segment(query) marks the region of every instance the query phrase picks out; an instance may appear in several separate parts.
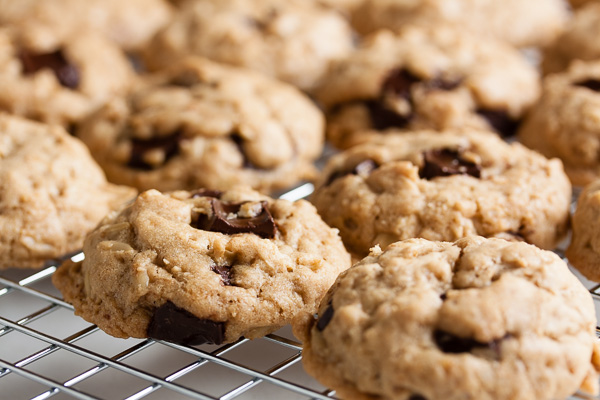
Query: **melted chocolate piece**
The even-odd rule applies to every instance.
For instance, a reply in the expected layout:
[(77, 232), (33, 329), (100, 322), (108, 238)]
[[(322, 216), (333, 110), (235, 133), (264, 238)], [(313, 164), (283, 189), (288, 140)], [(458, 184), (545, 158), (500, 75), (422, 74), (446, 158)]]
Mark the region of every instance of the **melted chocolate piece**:
[(212, 321), (207, 319), (200, 319), (188, 311), (178, 307), (169, 301), (155, 310), (147, 329), (147, 336), (154, 339), (163, 340), (185, 345), (216, 344), (222, 344), (225, 336), (225, 323)]
[(462, 353), (469, 352), (477, 348), (487, 348), (492, 350), (499, 355), (500, 351), (501, 339), (497, 339), (487, 343), (479, 342), (473, 339), (459, 337), (447, 332), (440, 330), (436, 330), (433, 334), (434, 340), (437, 346), (445, 353)]
[(260, 201), (261, 208), (260, 212), (255, 217), (247, 218), (240, 218), (237, 214), (244, 203), (236, 203), (230, 204), (224, 203), (217, 199), (211, 199), (212, 216), (201, 214), (198, 219), (195, 227), (199, 229), (227, 234), (246, 233), (253, 233), (263, 238), (274, 238), (277, 231), (277, 227), (267, 207), (267, 201)]
[(156, 166), (147, 163), (144, 159), (145, 154), (150, 151), (159, 149), (163, 151), (165, 155), (164, 160), (165, 163), (179, 152), (179, 143), (184, 136), (180, 130), (171, 135), (144, 140), (140, 139), (132, 138), (132, 146), (130, 159), (127, 165), (132, 168), (142, 170), (151, 170), (156, 168)]
[(220, 199), (221, 196), (223, 192), (218, 190), (205, 189), (203, 188), (196, 191), (192, 194), (192, 198), (205, 197), (210, 197)]
[(334, 310), (332, 305), (331, 302), (330, 302), (325, 310), (321, 316), (320, 315), (317, 321), (316, 326), (319, 331), (323, 331), (327, 326), (330, 322), (334, 314)]
[(39, 54), (22, 51), (19, 55), (19, 57), (23, 67), (23, 71), (26, 75), (35, 73), (45, 68), (51, 69), (62, 86), (71, 89), (75, 89), (79, 86), (80, 80), (80, 76), (78, 68), (72, 64), (69, 63), (60, 49), (51, 53), (45, 53)]
[(378, 168), (379, 166), (374, 160), (368, 159), (361, 162), (354, 167), (350, 170), (345, 170), (335, 172), (327, 179), (326, 186), (330, 185), (334, 181), (339, 178), (343, 177), (347, 175), (357, 175), (361, 176), (368, 175), (374, 170)]
[(481, 178), (481, 167), (475, 163), (463, 159), (457, 150), (449, 149), (439, 149), (437, 150), (431, 150), (424, 152), (423, 156), (424, 160), (424, 164), (419, 173), (421, 178), (430, 180), (434, 178), (455, 175), (469, 175), (477, 178)]
[(231, 286), (231, 275), (230, 266), (226, 266), (214, 265), (215, 266), (211, 266), (211, 270), (216, 273), (220, 275), (221, 275), (222, 280), (224, 285), (229, 286)]
[(414, 75), (409, 71), (405, 69), (396, 69), (391, 71), (385, 79), (382, 85), (382, 95), (391, 94), (395, 95), (396, 97), (400, 97), (410, 101), (411, 99), (411, 91), (412, 85), (422, 81), (422, 79)]
[(506, 111), (500, 110), (479, 109), (475, 111), (481, 116), (486, 119), (489, 124), (492, 128), (495, 131), (503, 137), (510, 137), (515, 135), (520, 125), (520, 121), (512, 119), (507, 113)]
[(573, 85), (587, 88), (593, 91), (600, 92), (600, 80), (591, 78), (593, 79), (588, 79), (583, 81), (577, 82)]
[(376, 100), (371, 100), (369, 101), (365, 101), (364, 103), (368, 110), (370, 119), (374, 129), (379, 130), (385, 130), (391, 128), (402, 128), (408, 125), (413, 116), (411, 115), (404, 116), (386, 107), (382, 101)]

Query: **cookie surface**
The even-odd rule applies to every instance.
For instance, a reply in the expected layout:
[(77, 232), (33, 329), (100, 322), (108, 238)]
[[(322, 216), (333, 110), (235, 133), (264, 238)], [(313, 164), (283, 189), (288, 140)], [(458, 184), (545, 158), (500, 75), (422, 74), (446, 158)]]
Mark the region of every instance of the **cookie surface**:
[(600, 35), (600, 2), (591, 2), (581, 8), (576, 10), (564, 33), (558, 37), (556, 41), (544, 52), (542, 67), (545, 73), (551, 73), (565, 71), (572, 61), (577, 59), (587, 61), (600, 59), (600, 44), (597, 39)]
[(46, 260), (59, 257), (81, 248), (84, 236), (112, 209), (136, 195), (132, 188), (120, 187), (107, 183), (104, 175), (81, 142), (67, 134), (62, 128), (43, 125), (0, 113), (0, 268), (18, 267), (25, 268), (41, 267)]
[(288, 323), (300, 312), (315, 312), (319, 302), (339, 273), (350, 266), (350, 257), (344, 248), (336, 230), (329, 228), (307, 201), (292, 202), (271, 199), (250, 190), (238, 189), (222, 193), (213, 191), (161, 193), (153, 190), (140, 194), (134, 203), (120, 213), (104, 220), (100, 226), (88, 236), (84, 245), (85, 260), (80, 263), (66, 262), (53, 276), (54, 283), (74, 306), (77, 314), (117, 337), (150, 337), (188, 344), (233, 342), (240, 337), (255, 338), (269, 333)]
[(566, 233), (571, 197), (571, 186), (559, 159), (549, 160), (517, 143), (507, 144), (494, 134), (481, 131), (462, 130), (455, 132), (418, 131), (395, 134), (391, 132), (369, 143), (354, 147), (330, 159), (311, 199), (325, 221), (339, 230), (348, 250), (362, 257), (367, 254), (370, 248), (378, 244), (383, 248), (398, 240), (420, 237), (432, 240), (452, 241), (473, 234), (489, 237), (495, 236), (523, 240), (543, 248), (552, 249)]
[(335, 64), (315, 95), (328, 111), (328, 137), (336, 147), (346, 148), (371, 138), (363, 131), (372, 129), (380, 131), (391, 128), (413, 129), (418, 128), (444, 129), (470, 127), (491, 129), (507, 136), (513, 134), (522, 115), (536, 100), (539, 94), (539, 74), (523, 57), (519, 52), (507, 45), (491, 39), (483, 40), (465, 31), (440, 26), (427, 28), (409, 27), (397, 34), (385, 30), (366, 38), (359, 49), (346, 59)]
[(331, 61), (344, 57), (352, 48), (352, 34), (348, 22), (335, 11), (322, 7), (311, 1), (297, 0), (282, 1), (274, 0), (195, 0), (184, 3), (171, 24), (156, 36), (146, 52), (146, 63), (152, 69), (162, 68), (185, 56), (197, 55), (228, 64), (249, 68), (292, 84), (306, 90), (311, 89), (325, 72)]
[(90, 32), (81, 32), (55, 47), (29, 47), (20, 42), (13, 30), (1, 29), (0, 35), (0, 110), (48, 123), (59, 124), (68, 127), (77, 123), (113, 95), (121, 94), (132, 86), (134, 79), (133, 70), (123, 52), (115, 45), (98, 34)]
[(266, 191), (282, 188), (313, 176), (315, 170), (312, 162), (322, 151), (324, 137), (323, 116), (307, 97), (291, 86), (249, 71), (217, 64), (205, 59), (193, 58), (179, 64), (157, 78), (154, 82), (125, 98), (116, 99), (83, 123), (78, 130), (78, 136), (87, 144), (111, 181), (130, 185), (142, 189), (176, 190), (203, 187), (225, 189), (237, 184), (244, 184)]
[(493, 0), (419, 0), (415, 1), (401, 0), (370, 0), (363, 2), (353, 15), (353, 25), (360, 33), (369, 33), (384, 28), (397, 30), (408, 24), (416, 24), (427, 26), (446, 24), (471, 31), (475, 36), (491, 36), (519, 47), (536, 46), (543, 46), (552, 42), (564, 28), (569, 15), (565, 2), (561, 0), (530, 0), (525, 2), (520, 0), (507, 0), (500, 2)]
[(320, 305), (317, 320), (311, 315), (295, 326), (295, 334), (303, 340), (303, 362), (306, 370), (326, 385), (334, 389), (341, 398), (413, 400), (420, 399), (551, 399), (566, 398), (578, 389), (590, 393), (597, 393), (600, 352), (595, 334), (595, 312), (591, 296), (558, 256), (530, 245), (472, 236), (453, 243), (413, 239), (393, 244), (383, 254), (379, 249), (341, 275)]
[(562, 160), (568, 175), (574, 185), (583, 186), (600, 177), (600, 62), (590, 62), (586, 63), (577, 61), (565, 72), (548, 76), (543, 82), (543, 92), (539, 102), (534, 106), (520, 128), (518, 134), (519, 140), (527, 146), (549, 157), (557, 157)]

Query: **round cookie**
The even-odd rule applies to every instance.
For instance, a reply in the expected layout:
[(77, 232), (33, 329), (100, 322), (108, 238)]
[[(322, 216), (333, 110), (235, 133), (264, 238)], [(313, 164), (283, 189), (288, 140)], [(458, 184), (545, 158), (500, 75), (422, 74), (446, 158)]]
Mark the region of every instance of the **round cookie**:
[(600, 35), (600, 2), (591, 2), (583, 7), (576, 10), (564, 33), (544, 52), (542, 63), (542, 68), (545, 73), (551, 73), (564, 71), (573, 60), (600, 60), (600, 43), (597, 39)]
[(384, 248), (395, 241), (419, 237), (431, 240), (453, 241), (469, 235), (524, 240), (545, 249), (553, 249), (566, 234), (571, 198), (571, 186), (559, 160), (549, 160), (517, 143), (508, 144), (492, 133), (465, 129), (461, 131), (447, 132), (420, 131), (388, 134), (363, 145), (356, 146), (330, 158), (311, 200), (325, 221), (331, 226), (338, 228), (348, 250), (362, 257), (376, 244)]
[(3, 28), (0, 33), (0, 109), (18, 115), (52, 124), (58, 124), (68, 127), (78, 123), (81, 119), (100, 106), (110, 97), (128, 90), (133, 85), (134, 73), (127, 59), (120, 49), (106, 39), (92, 32), (80, 32), (56, 47), (46, 48), (39, 46), (30, 47), (23, 45), (12, 31)]
[(504, 0), (500, 2), (495, 0), (367, 0), (353, 13), (352, 24), (359, 32), (365, 34), (384, 28), (398, 30), (408, 24), (416, 24), (424, 26), (433, 26), (446, 24), (468, 30), (475, 36), (491, 36), (518, 47), (543, 46), (550, 44), (563, 30), (569, 16), (567, 6), (563, 0)]
[(117, 186), (107, 183), (102, 171), (93, 160), (85, 146), (78, 140), (70, 136), (60, 127), (52, 127), (0, 113), (0, 268), (40, 268), (46, 260), (56, 258), (77, 250), (82, 246), (84, 237), (110, 210), (135, 196), (135, 191), (130, 188)]
[(154, 39), (146, 52), (146, 64), (151, 69), (163, 68), (188, 55), (198, 55), (231, 65), (246, 67), (295, 85), (305, 90), (311, 89), (326, 71), (330, 63), (345, 56), (352, 48), (352, 33), (347, 21), (335, 11), (322, 7), (311, 1), (301, 0), (193, 0), (184, 3), (174, 20), (161, 32)]
[(316, 97), (328, 111), (328, 138), (337, 147), (346, 148), (371, 138), (364, 131), (372, 129), (380, 131), (391, 128), (429, 128), (438, 130), (468, 127), (491, 129), (507, 136), (514, 132), (522, 115), (536, 100), (539, 94), (539, 74), (518, 51), (503, 43), (492, 40), (483, 40), (465, 31), (440, 26), (427, 28), (410, 27), (397, 34), (384, 30), (365, 38), (360, 48), (346, 59), (335, 64), (316, 93)]
[(324, 137), (323, 116), (310, 99), (293, 87), (250, 71), (222, 65), (201, 58), (191, 58), (176, 65), (156, 78), (153, 82), (124, 98), (116, 98), (80, 125), (77, 134), (88, 146), (107, 174), (109, 180), (143, 189), (155, 188), (161, 190), (192, 189), (198, 187), (225, 189), (237, 184), (246, 184), (265, 192), (289, 186), (302, 179), (314, 177), (315, 169), (312, 163), (322, 152)]
[(476, 399), (489, 400), (564, 399), (578, 390), (591, 394), (598, 393), (598, 372), (600, 368), (600, 350), (595, 333), (596, 319), (592, 297), (558, 256), (527, 244), (470, 236), (452, 243), (412, 239), (392, 244), (385, 253), (376, 248), (369, 256), (342, 274), (320, 304), (317, 320), (311, 314), (295, 323), (294, 332), (303, 342), (303, 363), (306, 370), (342, 398), (368, 400)]
[(600, 61), (587, 63), (575, 61), (566, 72), (548, 76), (544, 81), (541, 99), (533, 108), (524, 121), (518, 133), (519, 140), (527, 146), (549, 157), (557, 157), (562, 160), (566, 171), (574, 186), (583, 186), (600, 177)]
[(288, 323), (301, 312), (314, 313), (320, 301), (339, 273), (350, 267), (350, 259), (336, 231), (325, 224), (310, 204), (303, 200), (292, 203), (285, 200), (275, 200), (248, 189), (238, 188), (227, 192), (203, 190), (165, 194), (152, 190), (140, 194), (134, 203), (119, 213), (105, 219), (86, 239), (84, 246), (85, 260), (79, 263), (68, 261), (59, 268), (52, 278), (66, 300), (75, 306), (76, 313), (112, 335), (119, 337), (148, 337), (193, 345), (204, 343), (222, 344), (234, 341), (242, 336), (252, 339), (268, 334)]
[(566, 251), (569, 262), (587, 278), (593, 281), (600, 282), (600, 232), (597, 225), (600, 221), (600, 180), (597, 180), (587, 185), (578, 198), (577, 207), (573, 215), (572, 222), (572, 235), (570, 244)]
[(76, 36), (83, 30), (93, 30), (114, 41), (120, 46), (128, 50), (138, 49), (147, 43), (156, 32), (170, 21), (172, 14), (171, 6), (164, 0), (84, 0), (0, 0), (0, 22), (18, 30), (26, 47), (40, 46), (46, 50), (58, 47), (63, 43), (69, 41)]

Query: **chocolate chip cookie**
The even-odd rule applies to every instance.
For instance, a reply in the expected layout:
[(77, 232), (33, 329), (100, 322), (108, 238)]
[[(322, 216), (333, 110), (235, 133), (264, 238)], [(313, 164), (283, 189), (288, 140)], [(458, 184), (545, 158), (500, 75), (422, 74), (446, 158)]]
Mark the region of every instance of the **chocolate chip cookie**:
[(542, 46), (550, 44), (562, 31), (569, 16), (566, 3), (562, 0), (504, 0), (500, 2), (496, 0), (424, 0), (408, 1), (386, 0), (370, 0), (362, 2), (353, 15), (353, 26), (363, 34), (385, 28), (397, 30), (408, 24), (418, 24), (424, 26), (436, 26), (444, 24), (468, 30), (475, 36), (491, 36), (519, 47)]
[(240, 337), (257, 338), (273, 331), (288, 323), (301, 312), (314, 313), (320, 301), (339, 273), (350, 267), (350, 259), (336, 231), (325, 224), (310, 204), (303, 200), (293, 202), (272, 199), (247, 189), (240, 188), (224, 192), (202, 190), (165, 194), (152, 190), (140, 194), (134, 203), (117, 215), (106, 218), (86, 239), (84, 246), (85, 260), (76, 264), (68, 260), (53, 276), (53, 282), (62, 292), (66, 300), (74, 305), (77, 314), (117, 337), (146, 337), (193, 345), (205, 343), (221, 344), (234, 341)]
[(173, 21), (155, 37), (146, 52), (146, 64), (151, 69), (163, 68), (187, 55), (198, 55), (229, 64), (249, 68), (308, 90), (312, 88), (325, 72), (332, 61), (344, 57), (352, 47), (352, 33), (348, 22), (334, 10), (319, 6), (314, 1), (296, 0), (194, 0), (184, 3)]
[(102, 171), (93, 160), (85, 146), (78, 140), (70, 136), (60, 127), (52, 127), (0, 113), (0, 268), (32, 268), (41, 267), (47, 259), (57, 258), (80, 248), (84, 237), (110, 210), (135, 196), (135, 191), (130, 188), (117, 186), (107, 183)]
[(191, 58), (172, 67), (149, 84), (125, 98), (117, 98), (79, 126), (77, 134), (88, 146), (107, 174), (109, 180), (143, 189), (171, 190), (204, 187), (223, 189), (242, 183), (264, 191), (282, 188), (314, 175), (315, 169), (312, 163), (322, 152), (324, 136), (323, 116), (310, 99), (291, 86), (250, 71), (222, 65), (201, 58)]
[(69, 127), (76, 124), (91, 112), (100, 106), (111, 96), (122, 93), (130, 88), (134, 79), (134, 72), (123, 52), (114, 44), (101, 36), (91, 32), (81, 32), (56, 46), (46, 48), (41, 44), (32, 47), (24, 45), (13, 31), (4, 28), (0, 33), (0, 102), (0, 109), (11, 113), (40, 121)]
[(576, 10), (564, 33), (544, 52), (542, 67), (545, 73), (551, 73), (564, 71), (573, 60), (596, 60), (600, 59), (600, 43), (597, 39), (600, 35), (600, 2), (591, 2)]
[(413, 239), (392, 244), (384, 253), (377, 248), (366, 258), (342, 274), (321, 303), (316, 321), (311, 314), (295, 323), (295, 334), (303, 340), (303, 362), (306, 370), (324, 384), (336, 390), (338, 396), (347, 399), (413, 400), (434, 399), (457, 400), (461, 399), (502, 400), (529, 399), (564, 399), (578, 390), (591, 394), (598, 393), (598, 372), (600, 368), (600, 350), (595, 333), (596, 319), (592, 297), (558, 256), (527, 244), (477, 237), (469, 237), (450, 243)]
[(325, 221), (340, 230), (342, 238), (350, 251), (362, 257), (376, 244), (384, 248), (398, 240), (419, 237), (432, 240), (451, 241), (473, 234), (489, 237), (500, 237), (512, 240), (524, 240), (546, 249), (553, 249), (566, 233), (571, 199), (571, 186), (559, 159), (549, 160), (517, 143), (508, 144), (492, 133), (466, 130), (446, 132), (420, 131), (388, 134), (363, 145), (356, 146), (331, 158), (313, 195), (312, 201)]
[(574, 185), (583, 186), (600, 177), (600, 61), (588, 63), (577, 61), (564, 73), (550, 75), (544, 80), (542, 97), (525, 120), (518, 134), (520, 141), (527, 146), (549, 157), (558, 157), (563, 161), (566, 172)]
[(430, 128), (438, 130), (468, 127), (491, 129), (507, 137), (514, 133), (523, 114), (536, 100), (539, 94), (539, 74), (523, 57), (519, 52), (507, 45), (490, 39), (484, 40), (465, 31), (446, 27), (410, 27), (397, 34), (385, 30), (366, 38), (359, 49), (346, 59), (335, 64), (322, 85), (316, 92), (316, 97), (328, 111), (328, 137), (336, 147), (346, 148), (369, 139), (364, 130), (383, 131), (390, 128)]

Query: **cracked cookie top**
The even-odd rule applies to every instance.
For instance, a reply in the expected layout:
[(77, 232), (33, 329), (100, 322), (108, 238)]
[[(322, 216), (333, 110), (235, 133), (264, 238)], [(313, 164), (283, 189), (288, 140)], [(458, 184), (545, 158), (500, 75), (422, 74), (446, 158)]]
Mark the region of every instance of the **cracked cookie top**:
[(246, 184), (262, 191), (269, 191), (289, 186), (303, 179), (312, 178), (315, 171), (312, 163), (321, 153), (324, 139), (323, 116), (307, 97), (291, 86), (249, 71), (222, 65), (200, 58), (190, 58), (174, 66), (157, 77), (150, 83), (126, 97), (115, 99), (80, 125), (77, 134), (88, 146), (107, 174), (109, 180), (145, 189), (155, 188), (161, 190), (192, 189), (199, 187), (225, 189), (237, 184)]
[(211, 190), (181, 191), (163, 195), (154, 189), (143, 193), (129, 206), (119, 213), (106, 218), (87, 238), (84, 245), (85, 260), (79, 263), (65, 262), (53, 276), (53, 282), (61, 290), (65, 299), (74, 305), (77, 314), (117, 337), (148, 337), (186, 344), (219, 343), (233, 342), (240, 337), (256, 338), (277, 330), (301, 312), (314, 313), (319, 302), (339, 273), (350, 266), (350, 257), (344, 248), (336, 230), (327, 226), (308, 202), (301, 200), (293, 203), (283, 200), (275, 200), (248, 189), (239, 188), (224, 192)]
[(469, 398), (502, 400), (566, 398), (579, 389), (592, 394), (598, 391), (598, 372), (600, 368), (600, 350), (595, 334), (595, 313), (591, 296), (558, 256), (530, 245), (480, 237), (468, 237), (452, 243), (413, 239), (395, 243), (385, 251), (375, 248), (370, 255), (341, 275), (320, 304), (317, 320), (309, 314), (295, 322), (294, 332), (303, 342), (303, 362), (306, 370), (343, 398), (392, 400), (442, 399), (455, 400)]
[(366, 255), (370, 248), (378, 244), (383, 248), (398, 240), (420, 237), (432, 240), (455, 240), (473, 234), (489, 237), (499, 236), (515, 240), (524, 240), (546, 249), (554, 248), (566, 233), (571, 199), (571, 186), (559, 159), (549, 160), (517, 143), (508, 144), (492, 133), (467, 129), (459, 131), (435, 132), (431, 131), (391, 132), (372, 141), (352, 148), (332, 157), (327, 165), (311, 199), (326, 222), (339, 229), (343, 240), (349, 250), (361, 256)]

